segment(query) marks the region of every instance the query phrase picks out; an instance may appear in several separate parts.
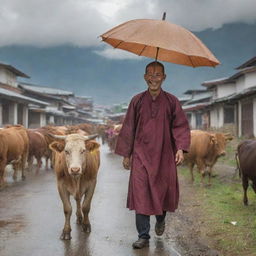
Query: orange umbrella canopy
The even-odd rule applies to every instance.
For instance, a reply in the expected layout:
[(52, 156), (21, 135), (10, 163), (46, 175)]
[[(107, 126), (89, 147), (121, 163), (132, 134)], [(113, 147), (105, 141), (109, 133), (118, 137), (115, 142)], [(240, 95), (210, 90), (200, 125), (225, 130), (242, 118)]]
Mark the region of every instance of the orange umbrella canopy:
[(211, 52), (194, 34), (182, 27), (168, 22), (164, 20), (140, 19), (136, 19), (124, 23), (112, 29), (101, 35), (103, 41), (111, 45), (115, 48), (122, 49), (131, 52), (140, 56), (144, 56), (157, 59), (163, 61), (184, 65), (195, 67), (202, 66), (211, 66), (213, 67), (221, 63), (217, 59)]

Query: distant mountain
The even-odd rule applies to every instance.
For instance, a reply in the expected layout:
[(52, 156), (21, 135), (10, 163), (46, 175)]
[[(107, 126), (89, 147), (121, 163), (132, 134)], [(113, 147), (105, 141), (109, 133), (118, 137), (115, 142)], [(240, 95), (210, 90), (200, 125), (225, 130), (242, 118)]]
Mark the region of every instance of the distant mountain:
[[(152, 59), (132, 60), (109, 60), (94, 53), (95, 48), (82, 48), (70, 46), (63, 46), (47, 48), (40, 48), (29, 46), (9, 46), (7, 47), (0, 47), (0, 62), (6, 62), (16, 67), (31, 77), (26, 82), (60, 88), (73, 91), (76, 95), (83, 96), (92, 96), (97, 104), (109, 104), (127, 102), (136, 93), (144, 90), (146, 86), (143, 80), (144, 66)], [(256, 24), (251, 25), (243, 24), (230, 24), (216, 30), (209, 29), (195, 34), (200, 38), (221, 62), (222, 64), (215, 68), (204, 67), (198, 68), (193, 68), (167, 63), (165, 63), (167, 77), (164, 87), (167, 91), (179, 96), (185, 91), (189, 89), (202, 89), (201, 85), (202, 81), (229, 76), (235, 72), (234, 68), (254, 56), (256, 56)]]

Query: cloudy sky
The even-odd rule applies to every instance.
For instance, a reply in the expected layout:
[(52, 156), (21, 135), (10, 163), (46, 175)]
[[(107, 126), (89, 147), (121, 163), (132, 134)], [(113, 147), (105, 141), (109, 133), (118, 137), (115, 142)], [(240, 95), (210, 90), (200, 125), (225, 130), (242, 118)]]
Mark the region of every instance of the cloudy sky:
[(130, 58), (132, 56), (123, 52), (121, 54), (102, 44), (98, 36), (114, 26), (131, 19), (146, 18), (161, 19), (163, 12), (167, 10), (167, 20), (173, 23), (181, 25), (193, 31), (201, 31), (208, 28), (216, 29), (228, 23), (241, 22), (252, 23), (256, 21), (255, 6), (255, 0), (1, 0), (0, 11), (0, 23), (1, 29), (0, 46), (17, 45), (27, 45), (44, 47), (57, 46), (66, 44), (83, 47), (95, 47), (99, 46), (98, 54), (101, 54), (108, 58)]

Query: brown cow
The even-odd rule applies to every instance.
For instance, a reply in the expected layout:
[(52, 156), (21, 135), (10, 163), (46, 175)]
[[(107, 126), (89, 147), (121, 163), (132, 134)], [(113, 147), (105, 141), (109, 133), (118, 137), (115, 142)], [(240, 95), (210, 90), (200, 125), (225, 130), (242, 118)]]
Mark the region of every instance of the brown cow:
[(237, 148), (237, 162), (239, 170), (239, 174), (242, 179), (242, 183), (244, 192), (244, 196), (243, 199), (244, 205), (248, 205), (248, 201), (247, 192), (249, 181), (250, 179), (252, 182), (252, 187), (255, 193), (256, 193), (256, 141), (254, 140), (247, 140), (240, 143)]
[(45, 138), (44, 135), (39, 132), (35, 129), (29, 129), (27, 130), (29, 141), (29, 145), (28, 164), (28, 169), (31, 170), (32, 168), (33, 158), (35, 157), (37, 161), (37, 168), (36, 172), (38, 172), (42, 165), (42, 157), (48, 157), (47, 150), (48, 152), (48, 146)]
[[(88, 215), (89, 213), (92, 198), (96, 184), (97, 174), (100, 163), (99, 145), (97, 142), (90, 140), (97, 136), (82, 136), (78, 134), (71, 134), (66, 136), (54, 136), (54, 137), (63, 141), (54, 141), (49, 147), (55, 152), (55, 158), (54, 169), (56, 173), (58, 190), (63, 204), (65, 218), (65, 222), (62, 234), (60, 238), (64, 240), (68, 240), (71, 239), (71, 232), (70, 219), (72, 211), (72, 207), (70, 201), (70, 194), (75, 198), (77, 207), (76, 213), (77, 217), (77, 223), (82, 225), (83, 230), (86, 232), (91, 232), (91, 227)], [(84, 196), (82, 207), (81, 211), (81, 201)]]
[[(193, 170), (194, 165), (197, 164), (198, 170), (201, 174), (201, 183), (203, 183), (204, 177), (206, 173), (207, 173), (209, 178), (208, 182), (209, 186), (211, 183), (211, 179), (212, 169), (214, 165), (220, 156), (226, 155), (225, 148), (227, 141), (234, 139), (230, 134), (216, 133), (210, 133), (205, 131), (197, 130), (191, 130), (191, 143), (189, 153), (185, 155), (185, 163), (189, 166), (191, 175), (192, 182), (194, 181)], [(205, 168), (209, 167), (209, 171), (207, 172)]]
[(0, 186), (4, 185), (4, 175), (5, 169), (7, 164), (12, 164), (14, 170), (13, 177), (14, 181), (17, 177), (17, 172), (20, 168), (22, 172), (22, 179), (25, 179), (25, 166), (27, 161), (29, 146), (28, 138), (26, 130), (23, 126), (10, 126), (0, 130)]
[(65, 132), (63, 132), (63, 128), (59, 129), (58, 126), (43, 126), (43, 127), (35, 129), (34, 130), (44, 135), (48, 148), (45, 154), (46, 162), (46, 169), (48, 169), (48, 162), (50, 158), (51, 163), (51, 167), (53, 167), (53, 163), (54, 159), (52, 152), (49, 147), (49, 146), (54, 140), (55, 139), (50, 136), (49, 137), (49, 132), (50, 134), (61, 135), (65, 135)]

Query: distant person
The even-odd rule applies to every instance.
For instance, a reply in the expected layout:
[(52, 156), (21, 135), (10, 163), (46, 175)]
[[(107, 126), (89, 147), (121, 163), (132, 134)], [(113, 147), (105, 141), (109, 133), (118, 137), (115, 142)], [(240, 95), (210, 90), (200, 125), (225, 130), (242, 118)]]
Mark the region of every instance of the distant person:
[(184, 159), (183, 153), (188, 151), (190, 143), (190, 131), (188, 122), (186, 117), (177, 98), (171, 94), (166, 92), (161, 89), (162, 84), (166, 77), (164, 67), (161, 63), (154, 61), (146, 66), (144, 78), (148, 86), (148, 90), (133, 97), (131, 101), (121, 130), (119, 135), (115, 152), (123, 157), (123, 167), (128, 170), (131, 168), (127, 204), (127, 208), (136, 212), (136, 226), (138, 233), (138, 240), (132, 244), (134, 249), (140, 249), (149, 245), (150, 233), (150, 215), (156, 215), (155, 233), (161, 237), (165, 229), (165, 217), (167, 211), (173, 212), (178, 208), (179, 193), (179, 189), (176, 166), (180, 164)]

